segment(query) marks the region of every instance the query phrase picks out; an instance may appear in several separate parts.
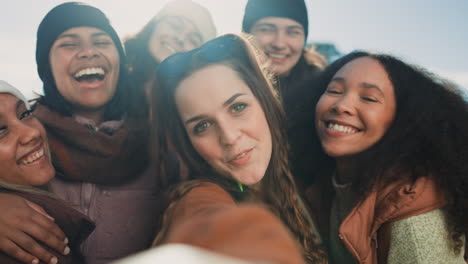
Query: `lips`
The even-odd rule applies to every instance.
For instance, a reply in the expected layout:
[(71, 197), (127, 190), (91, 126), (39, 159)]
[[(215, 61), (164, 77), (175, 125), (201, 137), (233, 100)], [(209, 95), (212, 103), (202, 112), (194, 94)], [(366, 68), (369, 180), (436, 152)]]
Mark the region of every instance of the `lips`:
[(173, 54), (178, 52), (175, 48), (168, 44), (169, 43), (164, 42), (163, 44), (162, 42), (163, 47), (164, 47), (168, 50)]
[(280, 63), (285, 61), (285, 60), (290, 56), (285, 54), (273, 53), (267, 52), (266, 54), (271, 61), (275, 63)]
[(18, 164), (24, 166), (29, 165), (41, 159), (45, 154), (46, 153), (44, 148), (42, 144), (40, 144), (40, 146), (36, 148), (32, 151), (25, 155), (17, 161)]
[(228, 164), (229, 163), (236, 165), (243, 165), (247, 163), (250, 159), (250, 158), (253, 148), (252, 148), (240, 152), (228, 160)]
[(362, 130), (352, 125), (340, 121), (328, 120), (330, 121), (324, 121), (327, 132), (333, 134), (354, 134), (359, 132), (362, 131)]
[(80, 85), (83, 88), (93, 89), (101, 87), (104, 84), (107, 73), (107, 68), (103, 66), (86, 66), (88, 67), (83, 67), (79, 69), (72, 75), (73, 77)]

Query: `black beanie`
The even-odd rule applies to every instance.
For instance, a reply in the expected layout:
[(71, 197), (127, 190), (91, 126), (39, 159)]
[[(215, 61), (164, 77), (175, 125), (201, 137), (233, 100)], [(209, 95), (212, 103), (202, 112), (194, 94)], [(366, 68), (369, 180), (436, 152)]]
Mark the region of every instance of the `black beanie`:
[(260, 19), (267, 17), (283, 17), (291, 19), (296, 21), (304, 27), (305, 39), (307, 39), (308, 31), (308, 18), (307, 9), (304, 0), (249, 0), (247, 2), (243, 19), (242, 28), (243, 32), (250, 33), (253, 25)]
[(125, 67), (125, 53), (120, 39), (108, 19), (102, 11), (92, 6), (78, 2), (68, 2), (59, 5), (50, 10), (43, 19), (40, 24), (37, 32), (36, 53), (36, 60), (38, 73), (43, 83), (45, 97), (45, 101), (56, 110), (63, 112), (63, 107), (57, 104), (67, 105), (63, 97), (58, 93), (52, 73), (49, 60), (49, 53), (52, 46), (55, 41), (60, 34), (69, 29), (75, 27), (92, 27), (97, 28), (107, 33), (112, 39), (118, 51), (120, 59), (120, 65), (121, 73)]

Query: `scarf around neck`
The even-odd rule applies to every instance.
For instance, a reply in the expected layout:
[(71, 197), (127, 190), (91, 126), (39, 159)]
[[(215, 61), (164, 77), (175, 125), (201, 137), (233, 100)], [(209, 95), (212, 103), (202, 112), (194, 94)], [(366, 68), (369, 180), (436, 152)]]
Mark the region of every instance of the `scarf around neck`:
[(47, 106), (37, 103), (34, 114), (42, 123), (46, 129), (54, 165), (57, 172), (57, 177), (70, 181), (82, 181), (96, 184), (111, 185), (121, 184), (136, 178), (147, 168), (149, 156), (148, 146), (149, 134), (149, 126), (147, 120), (140, 120), (128, 119), (123, 122), (122, 126), (112, 133), (108, 131), (97, 131), (79, 123), (72, 117), (65, 116), (48, 108)]

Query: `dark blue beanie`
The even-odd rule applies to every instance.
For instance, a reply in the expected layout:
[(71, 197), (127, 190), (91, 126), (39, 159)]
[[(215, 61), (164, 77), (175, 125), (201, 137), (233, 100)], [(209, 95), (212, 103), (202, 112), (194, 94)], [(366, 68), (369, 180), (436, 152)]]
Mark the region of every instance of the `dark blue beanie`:
[(108, 19), (102, 11), (94, 7), (84, 3), (76, 2), (68, 2), (59, 5), (50, 10), (43, 19), (40, 24), (37, 32), (36, 53), (36, 58), (37, 68), (39, 76), (43, 82), (44, 94), (44, 101), (52, 107), (61, 112), (69, 112), (65, 99), (58, 93), (52, 73), (49, 60), (49, 53), (52, 46), (59, 35), (70, 28), (79, 27), (92, 27), (97, 28), (107, 33), (112, 39), (118, 51), (120, 58), (120, 68), (122, 74), (125, 63), (125, 53), (120, 39)]
[(307, 39), (308, 31), (308, 18), (307, 9), (304, 0), (249, 0), (246, 5), (243, 19), (242, 28), (243, 32), (250, 33), (253, 25), (259, 20), (266, 17), (282, 17), (291, 19), (297, 22), (303, 26), (305, 34), (305, 39)]

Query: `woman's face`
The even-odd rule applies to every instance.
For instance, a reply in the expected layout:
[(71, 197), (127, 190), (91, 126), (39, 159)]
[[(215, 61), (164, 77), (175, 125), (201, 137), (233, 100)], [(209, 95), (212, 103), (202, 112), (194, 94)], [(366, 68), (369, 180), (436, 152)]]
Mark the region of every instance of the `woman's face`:
[(191, 50), (200, 46), (203, 42), (202, 36), (196, 26), (187, 18), (175, 16), (169, 16), (171, 17), (166, 17), (157, 22), (148, 44), (148, 49), (156, 61), (161, 62), (171, 55), (178, 52)]
[(0, 178), (5, 181), (16, 184), (32, 186), (37, 186), (45, 184), (53, 178), (55, 173), (49, 157), (49, 150), (47, 142), (46, 133), (42, 125), (32, 114), (30, 110), (27, 110), (23, 102), (11, 94), (5, 93), (0, 93), (0, 165), (1, 169)]
[(305, 40), (305, 34), (303, 26), (294, 20), (288, 18), (276, 17), (268, 17), (258, 20), (253, 26), (250, 33), (256, 37), (260, 46), (264, 51), (271, 64), (271, 70), (281, 76), (287, 76), (300, 59), (303, 51)]
[(346, 64), (335, 74), (324, 93), (321, 97), (316, 107), (316, 121), (317, 131), (324, 151), (330, 156), (336, 158), (353, 155), (362, 152), (375, 144), (382, 138), (394, 119), (396, 107), (394, 88), (384, 67), (376, 60), (369, 57), (361, 57)]
[(120, 58), (116, 47), (111, 37), (106, 33), (99, 29), (91, 27), (75, 27), (63, 32), (55, 41), (51, 48), (49, 58), (52, 71), (56, 86), (61, 95), (72, 105), (74, 113), (79, 115), (88, 112), (102, 111), (102, 108), (111, 100), (115, 93), (118, 81), (120, 68)]
[(224, 176), (246, 185), (251, 185), (260, 181), (264, 176), (270, 161), (272, 150), (272, 142), (270, 130), (262, 107), (245, 82), (239, 77), (237, 72), (224, 65), (211, 65), (197, 71), (181, 82), (176, 91), (175, 98), (178, 110), (192, 144), (197, 152), (217, 171)]

